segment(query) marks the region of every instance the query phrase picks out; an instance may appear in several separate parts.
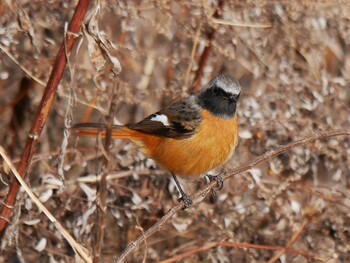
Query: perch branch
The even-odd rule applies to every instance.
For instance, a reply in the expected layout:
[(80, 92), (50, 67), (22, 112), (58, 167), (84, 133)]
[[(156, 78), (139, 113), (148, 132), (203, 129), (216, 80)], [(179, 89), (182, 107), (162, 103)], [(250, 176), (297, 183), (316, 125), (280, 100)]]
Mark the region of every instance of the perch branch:
[[(233, 172), (227, 175), (225, 175), (223, 179), (226, 180), (238, 174), (248, 170), (254, 167), (270, 160), (275, 157), (296, 147), (304, 145), (318, 140), (330, 138), (340, 136), (350, 136), (350, 129), (344, 129), (346, 130), (333, 131), (324, 133), (316, 134), (306, 138), (295, 141), (279, 147), (273, 150), (269, 151), (264, 154), (259, 156), (253, 160), (246, 163), (233, 170)], [(160, 219), (151, 227), (139, 236), (135, 241), (131, 242), (120, 256), (113, 262), (118, 263), (124, 262), (127, 256), (142, 244), (144, 240), (151, 236), (160, 230), (165, 223), (175, 214), (184, 207), (184, 203), (182, 202), (175, 206)], [(189, 197), (194, 201), (204, 197), (217, 185), (215, 181), (209, 183), (201, 189), (196, 192)]]

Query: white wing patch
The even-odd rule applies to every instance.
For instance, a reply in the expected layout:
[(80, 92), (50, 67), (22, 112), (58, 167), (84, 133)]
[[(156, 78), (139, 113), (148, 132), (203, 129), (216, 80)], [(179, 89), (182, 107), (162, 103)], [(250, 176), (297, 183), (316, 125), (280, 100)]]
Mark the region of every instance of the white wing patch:
[(149, 120), (154, 121), (160, 122), (165, 126), (170, 126), (169, 121), (167, 116), (163, 114), (158, 114), (156, 115)]

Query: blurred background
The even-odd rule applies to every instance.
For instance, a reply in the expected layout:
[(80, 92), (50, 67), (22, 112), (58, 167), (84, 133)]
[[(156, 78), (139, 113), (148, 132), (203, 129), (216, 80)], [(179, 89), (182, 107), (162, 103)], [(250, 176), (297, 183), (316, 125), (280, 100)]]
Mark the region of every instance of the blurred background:
[[(104, 122), (111, 116), (116, 124), (138, 121), (177, 99), (200, 90), (211, 78), (221, 73), (233, 76), (240, 82), (242, 89), (238, 110), (240, 131), (240, 143), (232, 158), (223, 168), (227, 172), (281, 145), (318, 133), (350, 128), (350, 4), (348, 0), (318, 1), (131, 1), (93, 1), (71, 54), (37, 152), (30, 167), (28, 181), (33, 191), (70, 233), (92, 253), (96, 245), (96, 229), (100, 229), (97, 212), (98, 175), (107, 174), (107, 189), (103, 190), (106, 206), (104, 217), (105, 233), (101, 249), (101, 262), (109, 262), (177, 203), (177, 191), (168, 174), (140, 153), (136, 146), (124, 141), (114, 141), (110, 151), (110, 163), (103, 161), (102, 143), (95, 139), (78, 139), (70, 133), (69, 126), (81, 122)], [(220, 246), (220, 242), (288, 247), (291, 251), (272, 262), (350, 262), (350, 169), (349, 136), (318, 141), (295, 149), (226, 181), (222, 190), (174, 216), (160, 231), (147, 240), (146, 244), (128, 257), (129, 262), (159, 262), (175, 262), (174, 256), (183, 255), (180, 262), (267, 262), (278, 252), (267, 249), (245, 249)], [(0, 1), (0, 143), (10, 155), (14, 163), (18, 163), (55, 58), (78, 1), (22, 1)], [(8, 246), (1, 253), (0, 262), (75, 262), (75, 254), (49, 221), (24, 193), (19, 193), (16, 212), (17, 223), (6, 238)], [(182, 183), (190, 194), (205, 184), (204, 178)], [(0, 199), (5, 198), (11, 178), (2, 172), (0, 186)], [(111, 104), (115, 109), (111, 115)]]

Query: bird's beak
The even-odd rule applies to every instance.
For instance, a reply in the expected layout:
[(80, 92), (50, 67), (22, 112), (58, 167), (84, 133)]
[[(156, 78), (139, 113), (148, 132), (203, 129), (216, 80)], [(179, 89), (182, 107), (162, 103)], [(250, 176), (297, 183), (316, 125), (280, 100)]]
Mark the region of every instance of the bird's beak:
[(240, 94), (236, 95), (237, 94), (228, 94), (228, 96), (226, 97), (232, 104), (233, 102), (236, 103), (238, 101)]

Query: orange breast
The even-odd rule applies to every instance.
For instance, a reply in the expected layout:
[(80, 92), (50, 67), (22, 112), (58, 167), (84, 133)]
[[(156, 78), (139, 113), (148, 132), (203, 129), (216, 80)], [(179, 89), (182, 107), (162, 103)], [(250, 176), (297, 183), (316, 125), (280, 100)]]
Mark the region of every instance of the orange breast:
[(179, 176), (197, 176), (203, 174), (224, 163), (230, 158), (238, 142), (238, 137), (237, 116), (229, 120), (216, 117), (204, 110), (200, 113), (203, 115), (203, 119), (195, 135), (185, 139), (177, 140), (169, 138), (163, 138), (147, 135), (142, 139), (142, 143), (133, 141), (143, 148), (144, 153), (157, 162), (163, 168)]

